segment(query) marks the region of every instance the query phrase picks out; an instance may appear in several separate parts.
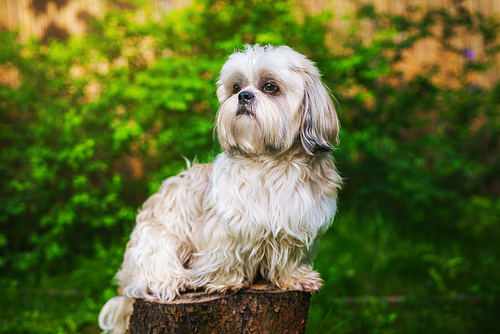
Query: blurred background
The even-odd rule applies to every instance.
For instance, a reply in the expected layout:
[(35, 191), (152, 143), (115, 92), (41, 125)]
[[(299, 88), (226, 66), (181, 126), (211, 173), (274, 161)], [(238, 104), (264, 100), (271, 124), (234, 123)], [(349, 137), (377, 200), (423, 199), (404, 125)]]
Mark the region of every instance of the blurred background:
[(116, 294), (113, 278), (122, 261), (124, 249), (140, 205), (157, 190), (162, 181), (186, 167), (185, 159), (208, 162), (221, 150), (213, 135), (213, 122), (218, 106), (214, 90), (219, 71), (230, 53), (248, 43), (288, 45), (315, 61), (336, 101), (342, 127), (340, 144), (333, 154), (345, 182), (336, 219), (322, 240), (314, 265), (326, 282), (322, 290), (312, 298), (307, 333), (498, 333), (500, 278), (500, 93), (499, 21), (500, 1), (365, 0), (361, 1), (175, 0), (0, 0), (0, 294), (1, 333), (99, 333), (97, 315), (104, 302)]

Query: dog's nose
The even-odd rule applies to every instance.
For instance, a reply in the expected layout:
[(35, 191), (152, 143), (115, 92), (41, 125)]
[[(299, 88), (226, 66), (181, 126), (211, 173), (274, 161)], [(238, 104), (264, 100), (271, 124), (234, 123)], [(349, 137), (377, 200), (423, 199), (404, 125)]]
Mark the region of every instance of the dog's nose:
[(255, 97), (253, 93), (249, 91), (244, 91), (240, 93), (239, 92), (238, 99), (239, 103), (242, 104), (246, 104), (250, 102)]

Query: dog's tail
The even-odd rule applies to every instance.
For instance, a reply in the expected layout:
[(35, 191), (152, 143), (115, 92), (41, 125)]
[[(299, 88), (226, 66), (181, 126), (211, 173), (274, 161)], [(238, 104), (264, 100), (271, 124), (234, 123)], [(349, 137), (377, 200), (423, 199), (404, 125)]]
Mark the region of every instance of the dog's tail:
[(111, 299), (105, 304), (100, 313), (98, 319), (100, 328), (104, 330), (104, 333), (121, 334), (125, 333), (129, 323), (130, 317), (133, 311), (133, 304), (136, 299), (118, 296)]

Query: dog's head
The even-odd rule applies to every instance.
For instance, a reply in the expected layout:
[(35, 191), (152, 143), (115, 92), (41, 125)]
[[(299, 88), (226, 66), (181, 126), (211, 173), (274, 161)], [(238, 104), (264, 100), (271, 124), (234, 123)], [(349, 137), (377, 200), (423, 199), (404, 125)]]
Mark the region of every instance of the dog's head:
[(247, 46), (244, 51), (232, 54), (221, 70), (217, 93), (221, 105), (217, 117), (218, 138), (223, 149), (230, 152), (238, 152), (251, 155), (271, 155), (287, 151), (295, 144), (302, 147), (305, 152), (312, 155), (321, 151), (328, 151), (333, 148), (331, 143), (337, 141), (339, 124), (332, 100), (322, 83), (319, 72), (312, 62), (302, 55), (285, 46), (277, 47)]

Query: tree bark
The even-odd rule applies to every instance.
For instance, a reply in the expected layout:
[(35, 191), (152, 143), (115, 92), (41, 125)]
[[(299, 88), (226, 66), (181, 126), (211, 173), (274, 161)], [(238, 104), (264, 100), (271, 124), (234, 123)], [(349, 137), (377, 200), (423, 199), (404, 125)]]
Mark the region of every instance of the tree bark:
[(222, 334), (228, 333), (291, 334), (304, 333), (311, 294), (300, 291), (284, 291), (269, 285), (252, 285), (251, 287), (230, 295), (222, 295), (216, 294), (208, 295), (202, 292), (193, 292), (183, 294), (171, 303), (161, 303), (140, 299), (135, 300), (133, 315), (131, 316), (128, 334), (171, 334), (213, 333)]

